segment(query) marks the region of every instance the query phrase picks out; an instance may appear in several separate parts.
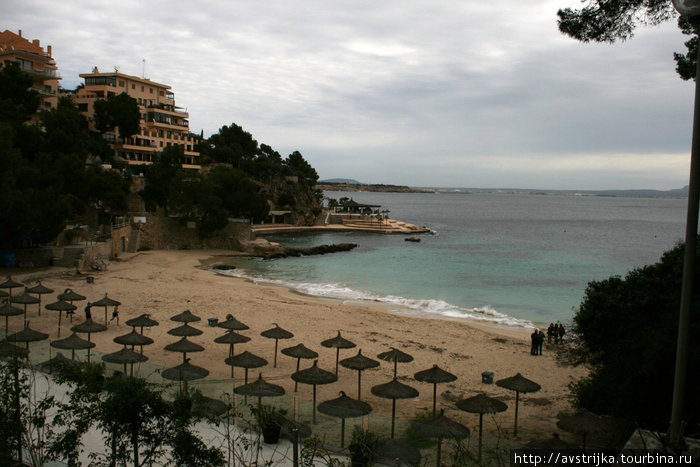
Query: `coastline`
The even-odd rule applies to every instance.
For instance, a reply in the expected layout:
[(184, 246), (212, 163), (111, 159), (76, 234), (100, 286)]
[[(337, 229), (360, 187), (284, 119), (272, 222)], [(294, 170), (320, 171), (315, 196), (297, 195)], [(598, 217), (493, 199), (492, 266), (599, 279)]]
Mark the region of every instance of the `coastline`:
[[(55, 294), (69, 287), (95, 301), (107, 294), (120, 302), (121, 325), (110, 325), (107, 332), (91, 335), (97, 352), (110, 353), (121, 348), (111, 340), (130, 331), (124, 321), (147, 312), (161, 324), (146, 331), (156, 343), (144, 349), (151, 365), (174, 366), (181, 362), (182, 355), (165, 351), (162, 347), (178, 339), (166, 333), (177, 325), (168, 318), (186, 309), (203, 319), (193, 325), (204, 332), (191, 340), (205, 346), (205, 352), (190, 354), (193, 364), (207, 367), (211, 379), (230, 380), (230, 368), (223, 363), (229, 348), (212, 342), (224, 331), (207, 325), (207, 319), (215, 317), (222, 322), (228, 312), (251, 328), (241, 333), (251, 338), (250, 343), (236, 345), (236, 353), (247, 350), (272, 362), (273, 342), (260, 336), (261, 331), (271, 328), (274, 322), (295, 334), (295, 338), (279, 342), (280, 349), (302, 343), (319, 353), (318, 366), (331, 371), (335, 365), (335, 349), (320, 347), (320, 342), (341, 332), (344, 337), (356, 343), (357, 348), (341, 351), (340, 359), (356, 355), (358, 350), (372, 358), (394, 346), (414, 356), (414, 362), (399, 365), (400, 380), (420, 390), (419, 398), (397, 403), (397, 417), (409, 419), (432, 406), (432, 387), (412, 380), (412, 375), (435, 364), (458, 376), (458, 381), (438, 386), (438, 404), (446, 408), (446, 414), (474, 429), (478, 424), (478, 417), (456, 410), (453, 400), (482, 393), (501, 399), (509, 405), (509, 410), (496, 416), (498, 423), (485, 426), (485, 436), (500, 437), (512, 427), (515, 395), (493, 384), (482, 384), (482, 371), (494, 371), (496, 380), (520, 373), (542, 385), (541, 392), (521, 396), (518, 442), (547, 437), (556, 430), (557, 413), (572, 410), (568, 401), (568, 383), (587, 374), (583, 368), (558, 367), (550, 348), (545, 347), (545, 356), (530, 356), (527, 333), (477, 323), (423, 316), (419, 317), (395, 313), (380, 304), (347, 302), (310, 296), (279, 286), (257, 284), (247, 279), (222, 275), (208, 268), (207, 263), (230, 252), (216, 250), (143, 252), (127, 261), (109, 263), (108, 271), (93, 273), (94, 283), (87, 284), (84, 277), (67, 274), (54, 275), (49, 271), (14, 275), (13, 279), (43, 276), (42, 283), (57, 292), (42, 298), (42, 305), (55, 301)], [(392, 364), (382, 362), (379, 368), (363, 372), (363, 398), (372, 404), (375, 413), (388, 417), (391, 412), (391, 401), (370, 396), (369, 387), (392, 380)], [(290, 376), (295, 370), (295, 360), (279, 354), (276, 369), (267, 364), (261, 371), (265, 379), (281, 385), (290, 393), (294, 389)], [(340, 390), (356, 397), (356, 373), (340, 367), (338, 383), (318, 387), (318, 401), (335, 398)], [(45, 310), (37, 317), (36, 306), (29, 306), (32, 329), (50, 333), (50, 339), (56, 339), (56, 313)], [(21, 316), (10, 318), (10, 331), (20, 330)], [(73, 324), (82, 321), (84, 302), (80, 302)], [(310, 388), (304, 387), (297, 394), (301, 399), (310, 399)], [(103, 321), (102, 308), (92, 312), (98, 323)], [(61, 338), (69, 336), (67, 324), (62, 330)], [(237, 368), (236, 377), (239, 385), (243, 370)], [(45, 341), (34, 346), (49, 346)], [(304, 360), (302, 369), (310, 363)]]

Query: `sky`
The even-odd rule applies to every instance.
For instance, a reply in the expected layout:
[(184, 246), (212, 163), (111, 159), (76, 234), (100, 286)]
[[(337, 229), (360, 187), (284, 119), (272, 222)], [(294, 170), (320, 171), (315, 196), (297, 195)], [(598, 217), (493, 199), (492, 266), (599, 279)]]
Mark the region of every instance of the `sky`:
[(116, 4), (101, 1), (3, 0), (0, 4), (0, 30), (9, 30), (52, 47), (64, 88), (73, 89), (82, 81), (78, 75), (98, 67), (101, 72), (117, 70), (172, 86), (176, 104), (190, 112), (190, 131), (208, 136), (233, 122), (285, 156), (298, 149), (323, 179), (348, 178), (362, 182), (435, 187), (575, 189), (674, 189), (688, 184), (694, 84), (678, 78), (672, 52), (685, 52), (685, 40), (673, 20), (660, 26), (639, 27), (631, 40), (613, 44), (582, 44), (561, 34), (557, 28), (557, 10), (582, 6), (578, 0), (503, 0), (499, 2), (442, 0), (316, 1), (121, 0)]

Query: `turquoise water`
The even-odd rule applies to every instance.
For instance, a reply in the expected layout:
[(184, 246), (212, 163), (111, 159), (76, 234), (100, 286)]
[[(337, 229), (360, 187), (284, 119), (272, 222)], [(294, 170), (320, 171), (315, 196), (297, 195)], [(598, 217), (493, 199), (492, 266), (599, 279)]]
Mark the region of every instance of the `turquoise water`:
[(348, 196), (362, 203), (380, 204), (389, 211), (392, 218), (427, 227), (434, 231), (434, 235), (422, 235), (420, 243), (405, 242), (403, 236), (353, 233), (334, 233), (276, 236), (268, 236), (269, 240), (292, 246), (310, 246), (328, 243), (353, 242), (360, 246), (351, 252), (267, 261), (249, 260), (242, 264), (245, 275), (259, 281), (287, 285), (313, 295), (326, 296), (348, 301), (364, 300), (381, 301), (397, 311), (411, 311), (455, 318), (471, 317), (524, 326), (570, 321), (583, 296), (588, 281), (604, 279), (612, 275), (624, 275), (632, 268), (656, 262), (661, 254), (683, 239), (686, 199), (670, 199), (481, 193), (473, 194), (360, 193), (326, 192), (327, 197), (338, 198)]

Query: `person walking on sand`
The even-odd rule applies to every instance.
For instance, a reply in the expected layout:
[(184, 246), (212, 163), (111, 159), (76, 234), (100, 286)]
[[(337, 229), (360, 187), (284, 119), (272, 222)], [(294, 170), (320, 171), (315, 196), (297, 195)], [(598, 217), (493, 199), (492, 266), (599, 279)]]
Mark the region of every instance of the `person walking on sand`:
[(537, 355), (537, 345), (539, 335), (537, 329), (534, 329), (533, 333), (531, 335), (531, 355)]
[(560, 324), (558, 329), (559, 343), (562, 344), (563, 344), (563, 340), (565, 333), (565, 329), (563, 325), (561, 324)]
[(557, 344), (559, 343), (559, 322), (557, 321), (554, 325), (553, 333), (554, 339), (554, 343)]
[(537, 344), (538, 355), (542, 356), (543, 345), (545, 338), (545, 333), (541, 330), (539, 330), (537, 342), (538, 346)]
[(552, 342), (552, 338), (554, 334), (554, 324), (552, 323), (551, 322), (547, 330), (547, 338), (548, 344), (551, 344)]
[(112, 321), (116, 319), (117, 325), (119, 325), (119, 314), (118, 305), (114, 307), (114, 308), (111, 319), (109, 321), (110, 325)]
[(92, 303), (88, 302), (84, 310), (86, 318), (86, 320), (91, 319), (92, 319), (91, 312), (91, 304)]

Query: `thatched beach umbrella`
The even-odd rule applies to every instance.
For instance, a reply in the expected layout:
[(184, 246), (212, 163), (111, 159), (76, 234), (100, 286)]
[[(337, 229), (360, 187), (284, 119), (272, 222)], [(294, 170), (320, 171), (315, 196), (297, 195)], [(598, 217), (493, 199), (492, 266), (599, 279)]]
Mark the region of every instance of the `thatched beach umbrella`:
[(140, 348), (140, 354), (143, 354), (143, 346), (153, 344), (154, 340), (150, 338), (136, 332), (134, 327), (131, 332), (127, 334), (120, 336), (115, 337), (113, 340), (116, 343), (127, 346), (131, 346), (132, 352), (137, 344)]
[(571, 450), (577, 448), (577, 446), (567, 442), (561, 440), (558, 433), (553, 433), (552, 437), (548, 439), (544, 440), (536, 440), (532, 441), (526, 445), (526, 448), (532, 449), (555, 450), (563, 450), (567, 449)]
[[(214, 343), (229, 344), (229, 357), (232, 357), (235, 353), (235, 344), (244, 343), (250, 341), (249, 337), (239, 334), (232, 330), (228, 330), (225, 334), (214, 339)], [(235, 377), (234, 376), (234, 368), (235, 367), (231, 366), (231, 378)]]
[(351, 418), (360, 417), (368, 414), (372, 411), (372, 407), (368, 403), (348, 397), (342, 390), (338, 398), (322, 402), (317, 406), (320, 412), (333, 417), (341, 418), (341, 448), (344, 447), (345, 423), (345, 418)]
[(182, 325), (167, 331), (168, 334), (179, 337), (190, 337), (197, 336), (202, 334), (204, 332), (191, 326), (187, 323), (185, 323)]
[(220, 400), (203, 396), (199, 397), (194, 400), (191, 409), (191, 413), (212, 418), (220, 416), (227, 412), (228, 408), (227, 404)]
[[(298, 344), (298, 345), (291, 347), (286, 348), (281, 350), (282, 355), (283, 354), (297, 359), (296, 371), (298, 372), (300, 369), (300, 359), (314, 359), (318, 357), (318, 353), (306, 347), (302, 344)], [(298, 383), (295, 380), (294, 392), (297, 392)]]
[(443, 439), (463, 439), (469, 437), (470, 431), (467, 427), (457, 422), (450, 419), (444, 415), (444, 409), (441, 410), (440, 414), (431, 418), (418, 421), (412, 423), (411, 427), (413, 431), (422, 436), (428, 438), (438, 438), (437, 451), (437, 456), (436, 465), (440, 467), (441, 463), (441, 448)]
[(379, 366), (379, 362), (366, 356), (362, 355), (362, 350), (360, 349), (357, 355), (340, 361), (340, 364), (345, 367), (350, 369), (357, 370), (358, 374), (358, 400), (361, 400), (361, 375), (362, 371), (367, 369), (374, 368)]
[[(101, 324), (95, 322), (89, 318), (83, 322), (79, 324), (72, 327), (71, 330), (78, 333), (86, 333), (88, 336), (88, 342), (91, 342), (91, 333), (97, 333), (106, 331), (107, 327)], [(90, 362), (90, 351), (88, 348), (88, 362)]]
[(248, 326), (234, 318), (231, 314), (226, 315), (226, 320), (217, 324), (217, 327), (223, 328), (228, 330), (239, 331), (248, 330), (249, 328)]
[(179, 352), (183, 354), (183, 362), (187, 362), (187, 353), (200, 352), (206, 350), (202, 346), (190, 341), (186, 337), (182, 337), (179, 341), (169, 344), (164, 347), (165, 350), (175, 352)]
[(80, 337), (74, 332), (68, 337), (60, 340), (53, 341), (50, 343), (51, 347), (67, 350), (71, 350), (71, 359), (75, 360), (75, 350), (91, 349), (91, 348), (95, 347), (95, 343), (90, 342)]
[(149, 314), (143, 314), (137, 317), (126, 321), (125, 324), (134, 328), (139, 327), (141, 328), (141, 334), (143, 334), (143, 327), (151, 327), (159, 325), (158, 321), (151, 319)]
[(58, 301), (45, 305), (45, 308), (49, 310), (58, 311), (59, 315), (57, 337), (60, 337), (61, 324), (62, 314), (65, 310), (66, 313), (70, 312), (74, 312), (77, 307), (76, 306), (66, 302), (60, 299)]
[(276, 368), (278, 341), (281, 339), (290, 339), (294, 337), (294, 334), (281, 328), (277, 323), (273, 323), (274, 327), (262, 332), (261, 336), (268, 338), (274, 339), (275, 343), (274, 360), (273, 367)]
[(186, 310), (181, 313), (170, 318), (171, 321), (181, 322), (185, 323), (196, 322), (201, 320), (202, 319), (192, 314), (189, 310)]
[(12, 289), (15, 288), (24, 287), (24, 284), (17, 282), (13, 280), (12, 279), (10, 275), (7, 275), (7, 280), (1, 283), (0, 284), (0, 289), (8, 289), (9, 291), (9, 295), (11, 298), (12, 294)]
[(398, 377), (397, 376), (397, 362), (406, 363), (411, 362), (414, 358), (410, 355), (397, 349), (393, 347), (390, 347), (391, 350), (386, 352), (380, 353), (377, 357), (382, 360), (394, 363), (394, 378)]
[(26, 322), (24, 329), (18, 332), (13, 334), (6, 337), (7, 340), (15, 343), (22, 342), (26, 343), (26, 350), (29, 350), (29, 342), (36, 342), (48, 339), (49, 335), (48, 334), (33, 330), (29, 326), (29, 322)]
[(84, 296), (75, 292), (72, 289), (68, 288), (65, 291), (57, 296), (58, 299), (73, 303), (73, 301), (82, 301), (86, 299), (86, 296)]
[(285, 391), (283, 387), (266, 382), (260, 373), (258, 379), (251, 383), (242, 385), (234, 388), (234, 392), (239, 395), (243, 395), (247, 398), (249, 396), (258, 398), (258, 404), (261, 404), (261, 397), (276, 397), (284, 395)]
[(402, 465), (406, 464), (411, 465), (420, 465), (421, 459), (421, 454), (419, 449), (412, 445), (396, 440), (390, 438), (381, 439), (378, 449), (377, 447), (377, 461), (382, 462), (387, 465)]
[(0, 343), (0, 358), (12, 358), (14, 357), (23, 358), (28, 356), (28, 350), (22, 348), (10, 343), (3, 339)]
[(436, 415), (436, 390), (437, 384), (456, 381), (458, 377), (442, 369), (437, 365), (433, 365), (432, 368), (415, 373), (414, 378), (418, 381), (425, 382), (433, 384), (433, 415)]
[(10, 296), (9, 294), (1, 290), (0, 291), (0, 298), (6, 298)]
[(333, 383), (338, 379), (336, 375), (328, 371), (318, 368), (316, 359), (313, 365), (309, 368), (295, 372), (291, 376), (294, 381), (304, 384), (308, 384), (313, 386), (313, 418), (312, 418), (314, 425), (316, 422), (316, 389), (317, 385), (321, 385)]
[(419, 394), (417, 390), (409, 386), (399, 382), (395, 377), (392, 381), (371, 387), (371, 393), (381, 398), (392, 399), (392, 414), (391, 437), (393, 440), (395, 432), (395, 423), (396, 401), (398, 399), (416, 398)]
[(482, 441), (483, 429), (483, 414), (488, 413), (496, 413), (505, 411), (508, 408), (506, 404), (498, 400), (485, 395), (486, 394), (478, 394), (478, 395), (458, 401), (456, 405), (459, 409), (467, 412), (479, 414), (479, 437), (478, 452), (479, 462), (481, 462)]
[(225, 363), (233, 367), (241, 367), (245, 369), (245, 375), (244, 384), (248, 384), (248, 370), (252, 368), (258, 368), (267, 365), (268, 361), (263, 358), (257, 356), (247, 351), (245, 351), (239, 354), (229, 357), (225, 359)]
[(190, 359), (186, 359), (183, 363), (175, 367), (169, 368), (161, 372), (161, 376), (166, 379), (180, 382), (184, 389), (185, 393), (187, 390), (187, 382), (200, 379), (207, 377), (209, 373), (209, 371), (201, 367), (196, 366), (189, 363)]
[(9, 324), (9, 316), (16, 316), (23, 315), (23, 310), (19, 308), (12, 306), (7, 299), (1, 307), (0, 305), (0, 316), (5, 316), (6, 326), (6, 335), (8, 334)]
[(115, 307), (121, 305), (121, 302), (112, 299), (108, 297), (106, 292), (104, 298), (101, 299), (92, 303), (93, 306), (104, 306), (105, 310), (105, 315), (104, 313), (105, 321), (105, 325), (107, 325), (108, 321), (107, 319), (108, 313), (107, 309), (109, 305)]
[(39, 299), (27, 293), (27, 289), (26, 288), (23, 294), (11, 297), (10, 300), (13, 303), (20, 304), (24, 305), (24, 318), (26, 322), (27, 316), (27, 304), (35, 304), (40, 303)]
[(41, 295), (45, 294), (49, 294), (54, 292), (54, 290), (46, 287), (42, 285), (41, 280), (36, 285), (25, 290), (28, 293), (37, 294), (39, 301), (38, 307), (38, 311), (39, 317), (41, 312)]
[(321, 342), (322, 346), (330, 348), (336, 348), (336, 363), (335, 372), (336, 376), (338, 375), (339, 355), (340, 348), (345, 349), (352, 348), (356, 347), (356, 344), (342, 337), (339, 330), (336, 337)]
[(130, 364), (130, 375), (133, 376), (133, 369), (134, 363), (140, 363), (149, 359), (147, 357), (124, 347), (118, 351), (108, 354), (102, 356), (102, 360), (109, 363), (123, 364), (124, 368), (124, 374), (126, 375), (127, 370), (126, 369), (127, 364)]
[(519, 393), (525, 393), (536, 392), (542, 389), (540, 385), (524, 377), (519, 373), (514, 376), (496, 381), (496, 385), (516, 392), (515, 418), (514, 429), (514, 435), (517, 435), (518, 407), (519, 407)]
[(568, 432), (582, 435), (583, 450), (586, 450), (586, 441), (587, 435), (601, 431), (606, 428), (607, 424), (603, 418), (585, 410), (572, 415), (563, 417), (557, 422), (557, 426), (561, 429)]
[(53, 373), (54, 369), (58, 369), (62, 368), (66, 366), (75, 365), (79, 365), (79, 362), (74, 360), (68, 359), (61, 353), (57, 353), (54, 357), (48, 360), (37, 365), (39, 370), (49, 374)]

